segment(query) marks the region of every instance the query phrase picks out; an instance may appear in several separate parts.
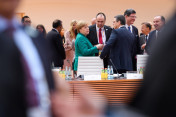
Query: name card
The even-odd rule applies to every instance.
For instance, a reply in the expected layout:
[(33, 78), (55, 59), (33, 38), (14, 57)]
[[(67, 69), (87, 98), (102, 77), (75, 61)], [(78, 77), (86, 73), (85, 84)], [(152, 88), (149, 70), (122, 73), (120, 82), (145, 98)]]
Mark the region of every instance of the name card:
[(127, 73), (126, 75), (127, 79), (143, 79), (143, 74), (131, 73)]

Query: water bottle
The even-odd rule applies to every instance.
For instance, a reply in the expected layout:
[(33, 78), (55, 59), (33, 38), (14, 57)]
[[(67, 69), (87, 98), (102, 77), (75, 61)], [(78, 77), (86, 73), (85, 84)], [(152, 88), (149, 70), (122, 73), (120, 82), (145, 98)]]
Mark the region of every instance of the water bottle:
[(111, 79), (110, 74), (110, 66), (108, 65), (107, 71), (108, 77), (106, 78)]
[(72, 78), (71, 66), (70, 68), (69, 66), (68, 75), (68, 79), (71, 80)]
[(68, 74), (68, 67), (66, 65), (65, 74), (65, 79), (68, 80), (69, 79)]
[(114, 79), (113, 74), (114, 74), (113, 67), (112, 65), (110, 68), (110, 73), (111, 79)]

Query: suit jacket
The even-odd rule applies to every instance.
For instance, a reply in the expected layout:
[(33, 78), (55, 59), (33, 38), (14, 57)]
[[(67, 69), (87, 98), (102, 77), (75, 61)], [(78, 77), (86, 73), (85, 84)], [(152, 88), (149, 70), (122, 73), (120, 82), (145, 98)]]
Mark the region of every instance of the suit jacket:
[[(0, 56), (1, 54), (0, 61), (0, 116), (5, 117), (10, 117), (14, 116), (21, 117), (26, 117), (26, 111), (27, 107), (26, 102), (26, 84), (26, 80), (23, 67), (21, 60), (21, 54), (13, 40), (8, 35), (4, 33), (0, 33)], [(33, 42), (36, 47), (41, 58), (41, 59), (45, 72), (46, 79), (50, 90), (54, 90), (54, 82), (50, 68), (49, 59), (49, 55), (46, 55), (47, 49), (48, 51), (47, 46), (44, 45), (47, 44), (43, 41), (46, 41), (38, 35), (39, 36), (33, 37), (32, 38)]]
[(139, 38), (139, 41), (141, 52), (139, 53), (144, 54), (144, 50), (141, 49), (141, 46), (146, 43), (145, 35), (141, 35)]
[(135, 38), (135, 42), (134, 51), (134, 55), (135, 57), (138, 53), (139, 55), (141, 51), (140, 47), (139, 36), (138, 29), (134, 26), (132, 24), (132, 32)]
[(96, 46), (93, 47), (93, 46), (87, 38), (87, 36), (86, 38), (83, 34), (79, 33), (78, 34), (76, 38), (75, 45), (75, 59), (74, 66), (74, 70), (77, 71), (78, 61), (78, 57), (81, 56), (95, 56), (95, 53), (98, 53), (98, 50)]
[[(90, 41), (92, 45), (97, 45), (98, 44), (98, 40), (96, 28), (96, 24), (92, 25), (89, 27), (89, 35), (88, 33), (87, 37)], [(106, 43), (108, 41), (111, 34), (112, 28), (109, 27), (105, 25), (104, 26), (106, 37)]]
[(176, 85), (175, 71), (176, 67), (176, 52), (175, 54), (176, 48), (176, 38), (175, 40), (176, 35), (175, 30), (176, 32), (176, 12), (173, 17), (166, 26), (161, 35), (158, 39), (161, 41), (157, 41), (157, 45), (154, 46), (152, 52), (152, 56), (149, 56), (148, 62), (146, 68), (146, 70), (144, 74), (144, 79), (143, 84), (136, 96), (131, 103), (132, 107), (134, 107), (147, 115), (154, 117), (158, 117), (175, 116), (176, 114), (175, 108), (174, 108), (176, 104), (176, 91), (175, 93)]
[[(65, 48), (64, 50), (62, 39), (60, 35), (56, 30), (52, 29), (47, 35), (46, 38), (49, 42), (51, 46), (51, 47), (55, 54), (52, 55), (52, 62), (53, 62), (55, 67), (62, 67), (63, 65), (63, 60), (66, 58), (65, 53)], [(53, 53), (52, 51), (50, 52)]]
[(103, 49), (102, 54), (101, 52), (100, 58), (103, 58), (110, 53), (110, 58), (115, 66), (117, 70), (122, 70), (120, 69), (127, 70), (133, 70), (132, 60), (132, 56), (134, 51), (133, 50), (135, 42), (134, 36), (127, 30), (125, 26), (118, 29), (113, 30), (112, 32), (109, 40)]
[[(93, 46), (99, 44), (98, 41), (97, 32), (96, 28), (96, 24), (92, 25), (89, 27), (89, 35), (88, 33), (87, 37)], [(106, 38), (106, 43), (108, 41), (111, 34), (112, 28), (109, 27), (105, 25), (104, 26)], [(108, 60), (109, 56), (108, 55), (105, 59), (104, 57), (104, 66), (106, 69), (108, 64)], [(94, 55), (98, 56), (98, 52), (97, 54)]]
[(140, 46), (139, 41), (138, 29), (134, 26), (132, 24), (132, 33), (135, 39), (135, 46), (133, 48), (133, 59), (132, 57), (133, 65), (133, 71), (136, 71), (137, 67), (136, 65), (137, 65), (136, 61), (137, 63), (136, 56), (137, 54), (141, 54), (141, 50)]
[(152, 47), (156, 40), (156, 30), (153, 31), (149, 33), (149, 37), (147, 42), (146, 45), (146, 49), (145, 47), (147, 54), (149, 54), (150, 56), (152, 48)]

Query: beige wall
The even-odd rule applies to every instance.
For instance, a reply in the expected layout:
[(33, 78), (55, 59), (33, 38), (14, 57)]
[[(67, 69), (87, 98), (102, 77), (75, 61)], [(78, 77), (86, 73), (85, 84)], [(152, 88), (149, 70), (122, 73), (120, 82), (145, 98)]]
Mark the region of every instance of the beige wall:
[(114, 16), (119, 14), (123, 14), (126, 9), (128, 8), (132, 8), (136, 10), (137, 14), (137, 18), (135, 24), (138, 28), (140, 28), (140, 24), (145, 21), (152, 22), (154, 16), (157, 15), (163, 15), (167, 18), (170, 16), (173, 11), (175, 3), (174, 4), (175, 0), (24, 0), (20, 7), (18, 11), (24, 13), (30, 17), (34, 26), (38, 24), (42, 24), (46, 27), (47, 31), (51, 30), (52, 23), (54, 19), (60, 19), (64, 22), (63, 23), (65, 29), (69, 29), (69, 25), (71, 20), (73, 19), (80, 20), (84, 20), (88, 22), (90, 25), (90, 20), (100, 11), (105, 13), (107, 17), (106, 25), (108, 25), (112, 26), (112, 21)]

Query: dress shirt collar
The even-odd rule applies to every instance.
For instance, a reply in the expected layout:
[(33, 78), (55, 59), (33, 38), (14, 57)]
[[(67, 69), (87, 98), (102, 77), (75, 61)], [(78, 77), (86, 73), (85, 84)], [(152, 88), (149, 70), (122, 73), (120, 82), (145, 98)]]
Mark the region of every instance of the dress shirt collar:
[[(96, 28), (98, 32), (100, 28), (99, 27), (98, 28), (96, 24)], [(104, 29), (104, 25), (101, 29), (102, 32)]]
[(128, 27), (130, 27), (130, 31), (132, 32), (132, 25), (128, 26), (126, 23), (125, 27), (126, 27), (128, 31)]
[(146, 39), (146, 35), (147, 37), (147, 41), (149, 37), (149, 34), (145, 35), (144, 35)]

